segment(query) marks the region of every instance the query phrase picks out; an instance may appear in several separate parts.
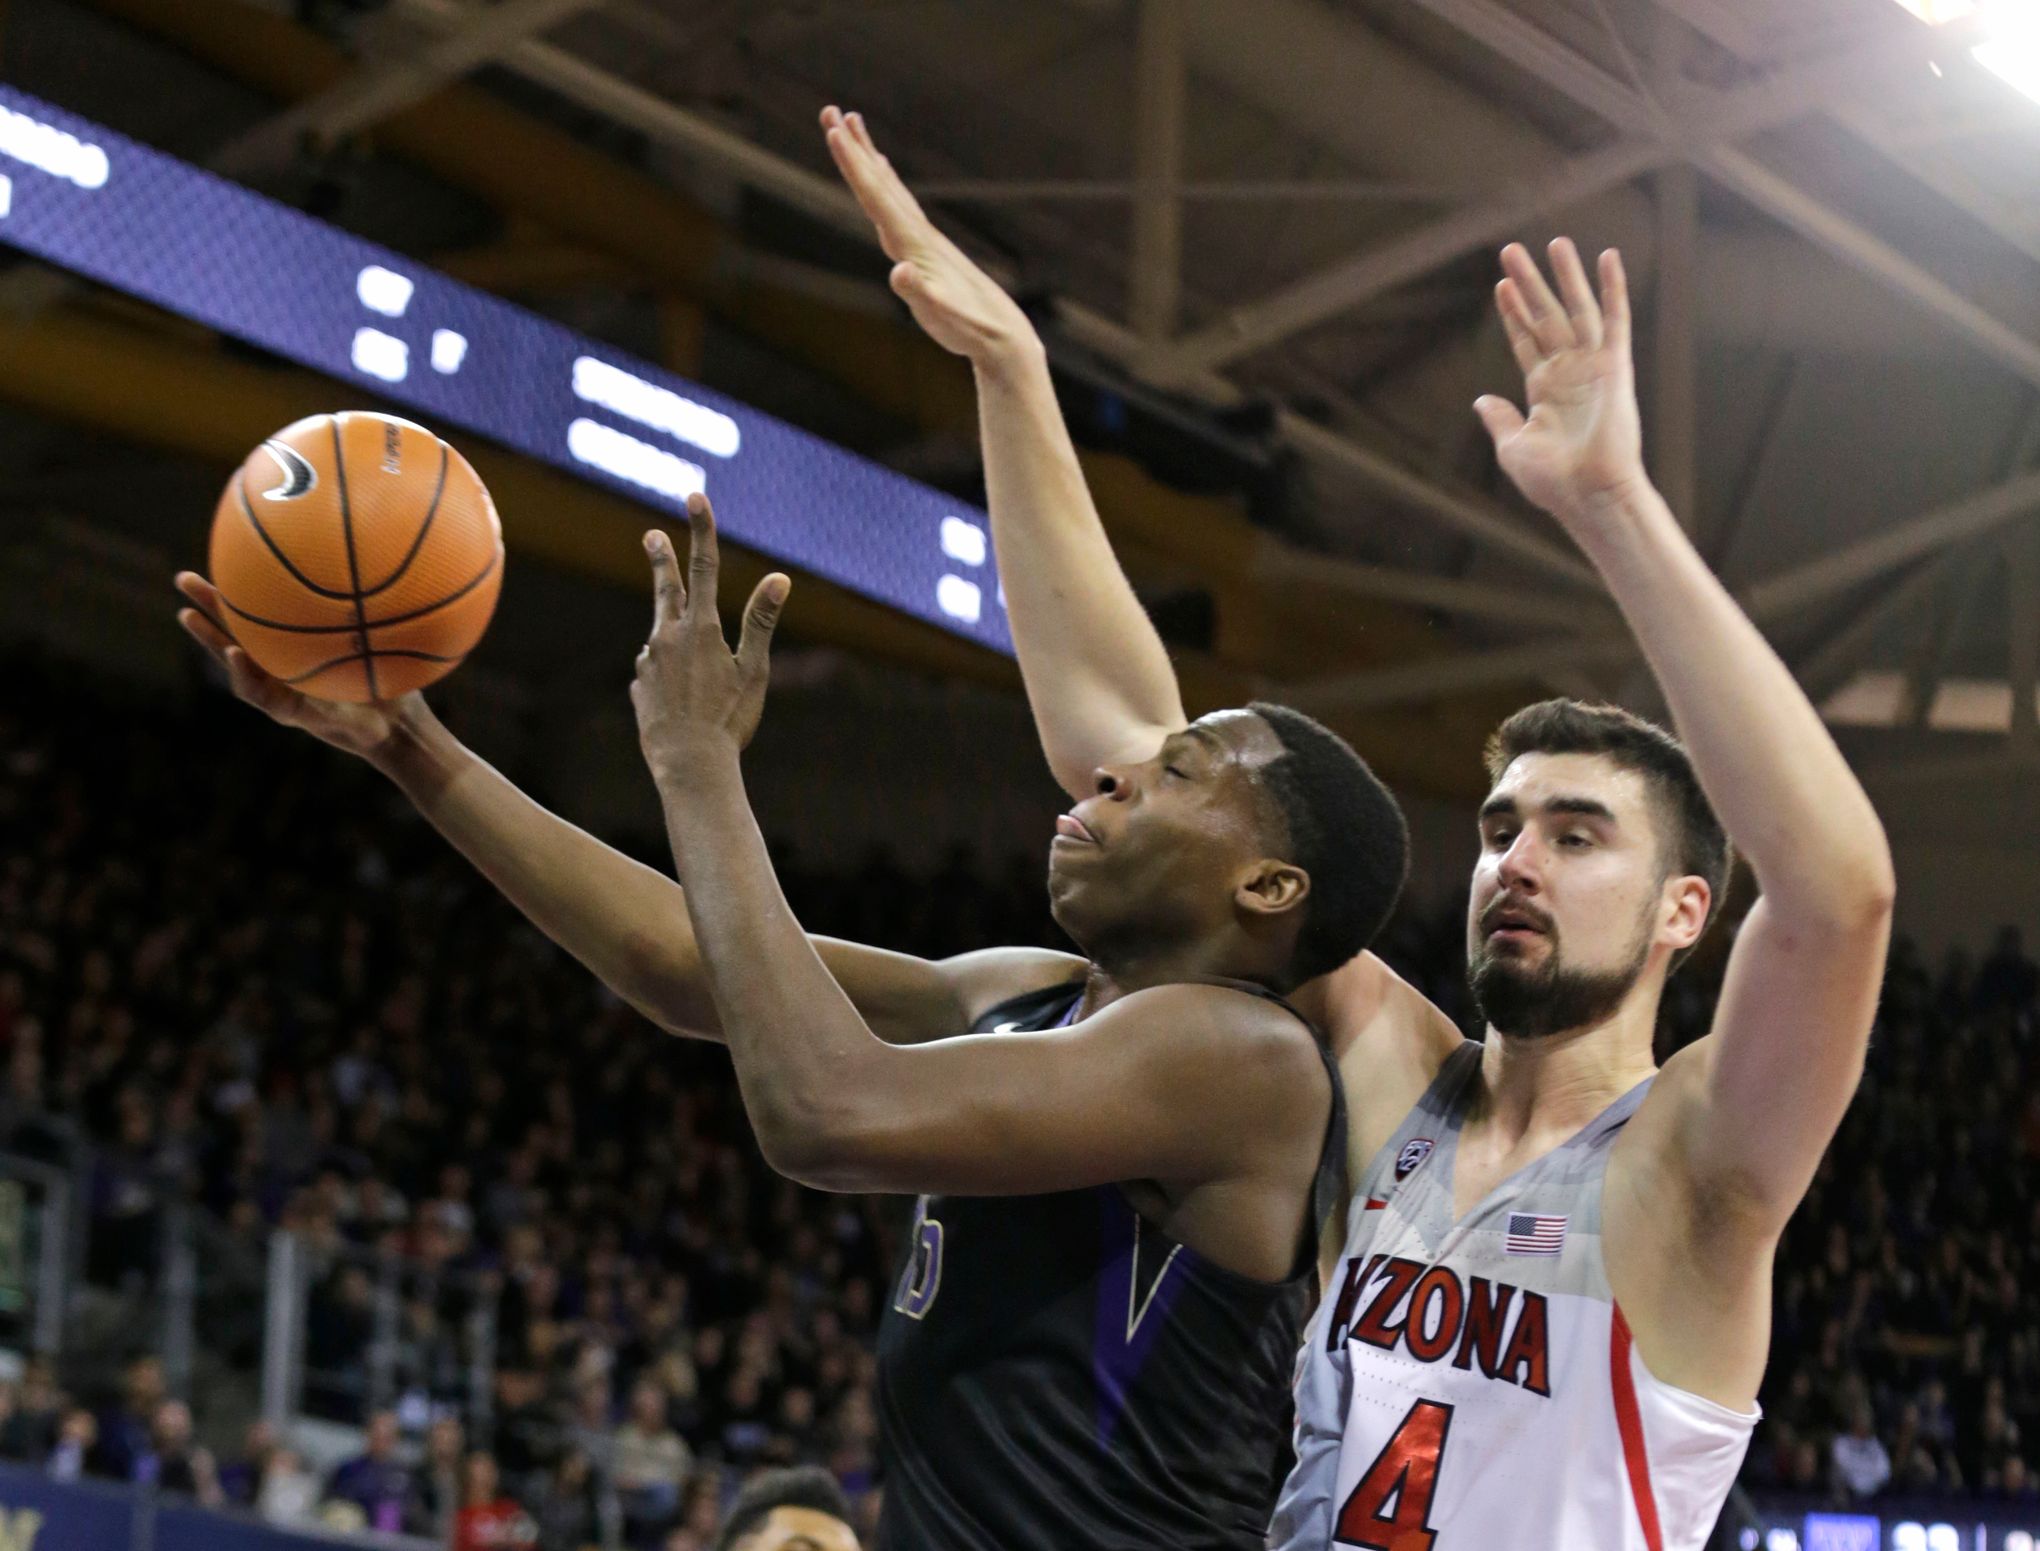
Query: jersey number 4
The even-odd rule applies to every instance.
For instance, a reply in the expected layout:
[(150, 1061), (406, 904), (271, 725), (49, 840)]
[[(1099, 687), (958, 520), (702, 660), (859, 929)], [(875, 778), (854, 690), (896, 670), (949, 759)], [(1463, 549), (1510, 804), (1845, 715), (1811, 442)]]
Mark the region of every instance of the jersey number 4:
[(1341, 1511), (1334, 1535), (1340, 1543), (1381, 1551), (1430, 1551), (1437, 1536), (1429, 1521), (1442, 1453), (1447, 1439), (1453, 1407), (1437, 1402), (1418, 1400), (1354, 1488)]

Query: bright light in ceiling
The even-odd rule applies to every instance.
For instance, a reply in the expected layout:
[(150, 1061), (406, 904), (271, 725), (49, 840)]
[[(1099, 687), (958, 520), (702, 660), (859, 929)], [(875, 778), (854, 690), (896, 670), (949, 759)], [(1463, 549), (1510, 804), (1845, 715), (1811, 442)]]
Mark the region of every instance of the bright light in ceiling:
[(1982, 12), (1988, 37), (1971, 50), (1976, 61), (2025, 94), (2040, 101), (2040, 0), (1898, 0), (1906, 9), (1931, 25), (1944, 25)]

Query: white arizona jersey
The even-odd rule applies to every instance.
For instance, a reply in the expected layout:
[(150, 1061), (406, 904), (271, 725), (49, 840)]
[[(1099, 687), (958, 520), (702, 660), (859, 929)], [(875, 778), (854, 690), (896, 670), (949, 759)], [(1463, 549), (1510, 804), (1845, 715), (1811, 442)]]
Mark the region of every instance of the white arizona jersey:
[(1381, 1551), (1698, 1551), (1711, 1531), (1758, 1420), (1655, 1380), (1638, 1357), (1604, 1274), (1600, 1194), (1612, 1143), (1649, 1090), (1646, 1079), (1572, 1139), (1505, 1180), (1459, 1222), (1452, 1215), (1457, 1140), (1480, 1066), (1481, 1047), (1470, 1040), (1451, 1056), (1421, 1101), (1355, 1184), (1344, 1253), (1298, 1358), (1294, 1468), (1281, 1496), (1269, 1540), (1275, 1551), (1323, 1551), (1343, 1545)]

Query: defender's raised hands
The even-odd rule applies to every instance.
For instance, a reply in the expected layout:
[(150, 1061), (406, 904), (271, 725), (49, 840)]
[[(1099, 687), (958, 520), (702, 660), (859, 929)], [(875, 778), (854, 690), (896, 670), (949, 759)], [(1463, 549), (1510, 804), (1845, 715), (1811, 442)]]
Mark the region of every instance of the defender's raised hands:
[(1497, 307), (1517, 361), (1524, 373), (1528, 414), (1506, 399), (1484, 395), (1474, 406), (1493, 439), (1500, 464), (1527, 498), (1568, 525), (1611, 498), (1619, 498), (1646, 482), (1631, 347), (1631, 315), (1625, 274), (1619, 254), (1612, 249), (1601, 255), (1598, 299), (1572, 240), (1561, 238), (1550, 247), (1556, 294), (1527, 248), (1513, 243), (1501, 255), (1506, 276), (1497, 287)]
[(707, 761), (729, 758), (748, 744), (761, 719), (768, 680), (770, 640), (791, 584), (785, 575), (774, 572), (760, 581), (747, 604), (738, 647), (733, 655), (724, 638), (717, 600), (719, 556), (713, 511), (705, 495), (688, 498), (690, 551), (685, 581), (669, 538), (659, 529), (644, 535), (655, 587), (654, 627), (638, 658), (631, 696), (640, 730), (642, 747), (656, 779), (683, 778)]
[(874, 226), (884, 253), (895, 262), (889, 281), (925, 332), (941, 346), (980, 365), (992, 362), (1003, 351), (1032, 344), (1036, 338), (1032, 324), (1005, 290), (937, 229), (885, 157), (879, 153), (861, 116), (830, 106), (820, 115), (829, 149), (843, 178)]

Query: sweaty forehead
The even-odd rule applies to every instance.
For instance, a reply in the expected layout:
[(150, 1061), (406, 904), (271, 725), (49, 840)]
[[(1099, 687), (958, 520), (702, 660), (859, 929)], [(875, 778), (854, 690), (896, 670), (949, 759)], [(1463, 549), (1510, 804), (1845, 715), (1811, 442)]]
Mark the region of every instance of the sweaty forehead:
[(1286, 751), (1272, 727), (1259, 715), (1247, 709), (1229, 709), (1211, 713), (1192, 723), (1186, 734), (1222, 752), (1228, 760), (1251, 773), (1281, 759)]
[(1585, 753), (1530, 753), (1519, 756), (1505, 769), (1486, 800), (1490, 806), (1502, 798), (1511, 802), (1520, 814), (1533, 813), (1553, 804), (1579, 800), (1598, 802), (1614, 814), (1618, 822), (1648, 823), (1652, 792), (1648, 779), (1640, 772), (1620, 765), (1605, 755)]

